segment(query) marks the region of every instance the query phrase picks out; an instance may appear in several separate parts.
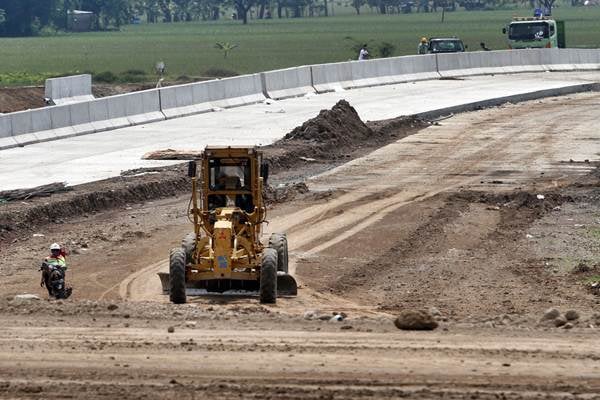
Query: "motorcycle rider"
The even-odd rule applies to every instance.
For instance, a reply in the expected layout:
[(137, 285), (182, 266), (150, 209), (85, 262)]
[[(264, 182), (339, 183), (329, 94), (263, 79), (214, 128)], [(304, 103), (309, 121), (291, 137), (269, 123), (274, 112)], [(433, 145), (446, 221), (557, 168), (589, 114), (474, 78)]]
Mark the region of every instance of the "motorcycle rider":
[[(67, 270), (67, 266), (65, 256), (65, 252), (61, 245), (57, 243), (53, 243), (50, 247), (51, 255), (45, 258), (44, 263), (52, 267), (59, 269), (64, 279), (65, 271)], [(44, 287), (42, 286), (46, 285), (50, 293), (50, 287), (46, 281), (46, 277), (42, 274), (42, 279), (39, 286)]]

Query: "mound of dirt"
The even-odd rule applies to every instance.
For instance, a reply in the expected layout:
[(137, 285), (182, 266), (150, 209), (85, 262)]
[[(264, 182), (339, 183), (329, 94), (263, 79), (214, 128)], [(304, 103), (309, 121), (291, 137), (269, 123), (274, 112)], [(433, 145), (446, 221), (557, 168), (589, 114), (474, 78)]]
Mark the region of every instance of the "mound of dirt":
[(7, 242), (14, 237), (44, 224), (60, 222), (66, 219), (85, 214), (122, 206), (126, 204), (140, 202), (182, 194), (189, 191), (190, 186), (189, 179), (183, 171), (184, 165), (165, 168), (158, 174), (145, 174), (138, 176), (126, 176), (113, 178), (72, 187), (71, 191), (53, 194), (49, 197), (32, 198), (25, 202), (17, 201), (0, 204), (0, 239)]
[(429, 124), (425, 121), (411, 117), (402, 117), (391, 120), (381, 121), (368, 125), (362, 121), (354, 108), (345, 100), (340, 100), (331, 110), (321, 110), (318, 115), (295, 128), (282, 139), (274, 144), (264, 148), (266, 156), (275, 172), (308, 164), (326, 164), (332, 166), (364, 154), (387, 143), (415, 132)]
[(45, 106), (44, 97), (44, 87), (21, 87), (19, 88), (0, 88), (0, 113), (7, 113), (43, 107)]
[[(309, 190), (302, 181), (308, 176), (313, 175), (365, 154), (390, 142), (417, 132), (430, 123), (417, 118), (403, 117), (366, 124), (362, 121), (354, 108), (345, 100), (341, 100), (330, 110), (322, 110), (317, 116), (291, 131), (282, 140), (263, 148), (265, 159), (272, 165), (270, 181), (275, 185), (265, 189), (265, 199), (268, 204), (291, 200), (298, 195), (306, 194)], [(128, 203), (142, 202), (186, 193), (190, 190), (186, 163), (173, 166), (156, 168), (140, 168), (124, 172), (122, 176), (72, 187), (72, 191), (65, 193), (54, 193), (50, 197), (30, 199), (26, 202), (10, 202), (0, 205), (0, 239), (7, 243), (17, 236), (45, 224), (63, 220), (92, 212), (118, 207)], [(96, 84), (94, 94), (99, 97)]]

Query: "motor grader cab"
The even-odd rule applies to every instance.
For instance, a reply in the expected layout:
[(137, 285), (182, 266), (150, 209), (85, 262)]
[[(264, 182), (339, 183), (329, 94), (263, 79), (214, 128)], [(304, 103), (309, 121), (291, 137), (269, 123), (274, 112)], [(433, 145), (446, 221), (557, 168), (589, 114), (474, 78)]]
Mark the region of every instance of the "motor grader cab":
[(170, 300), (174, 303), (186, 303), (186, 290), (203, 289), (208, 292), (258, 292), (261, 303), (275, 303), (278, 295), (297, 295), (297, 285), (293, 277), (288, 274), (288, 248), (285, 234), (272, 234), (266, 247), (260, 242), (261, 230), (267, 213), (263, 198), (263, 188), (268, 178), (268, 165), (262, 162), (262, 153), (253, 147), (206, 147), (200, 160), (189, 162), (188, 173), (192, 182), (192, 193), (189, 212), (195, 230), (183, 239), (181, 247), (172, 249), (170, 254), (169, 285)]

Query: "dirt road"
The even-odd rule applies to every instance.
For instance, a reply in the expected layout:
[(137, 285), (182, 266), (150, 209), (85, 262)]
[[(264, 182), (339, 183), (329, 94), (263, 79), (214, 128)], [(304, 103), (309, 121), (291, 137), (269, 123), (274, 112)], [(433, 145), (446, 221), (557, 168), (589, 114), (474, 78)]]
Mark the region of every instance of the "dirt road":
[[(267, 232), (288, 232), (293, 272), (302, 284), (297, 298), (281, 298), (275, 306), (261, 306), (255, 298), (199, 297), (186, 305), (174, 306), (161, 294), (156, 272), (167, 268), (165, 255), (189, 229), (185, 216), (186, 197), (129, 205), (121, 209), (89, 215), (56, 226), (51, 235), (16, 242), (6, 253), (18, 261), (3, 283), (3, 294), (29, 290), (36, 275), (30, 266), (51, 238), (68, 237), (78, 244), (78, 253), (72, 257), (72, 281), (77, 289), (75, 298), (62, 304), (2, 299), (0, 355), (1, 397), (46, 398), (76, 397), (97, 398), (125, 397), (130, 398), (397, 398), (600, 398), (599, 299), (582, 282), (600, 274), (600, 202), (596, 167), (600, 146), (596, 128), (599, 94), (591, 93), (519, 104), (455, 116), (306, 181), (311, 192), (272, 210)], [(408, 333), (397, 330), (391, 322), (399, 310), (433, 308), (442, 327), (432, 333)], [(579, 317), (563, 328), (539, 323), (545, 309), (577, 310)], [(326, 321), (335, 312), (345, 312), (349, 318), (339, 323)]]

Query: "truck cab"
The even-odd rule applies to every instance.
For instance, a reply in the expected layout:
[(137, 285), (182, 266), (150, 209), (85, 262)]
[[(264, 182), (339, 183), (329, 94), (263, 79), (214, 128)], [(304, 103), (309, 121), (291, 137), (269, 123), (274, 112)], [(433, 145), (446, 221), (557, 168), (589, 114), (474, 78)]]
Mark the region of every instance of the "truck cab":
[(428, 42), (428, 53), (434, 54), (443, 53), (465, 52), (465, 47), (461, 39), (454, 37), (450, 37), (448, 38), (430, 38)]
[(511, 23), (501, 31), (507, 36), (507, 41), (510, 49), (541, 48), (548, 48), (565, 47), (564, 21), (558, 21), (544, 17), (515, 17)]

